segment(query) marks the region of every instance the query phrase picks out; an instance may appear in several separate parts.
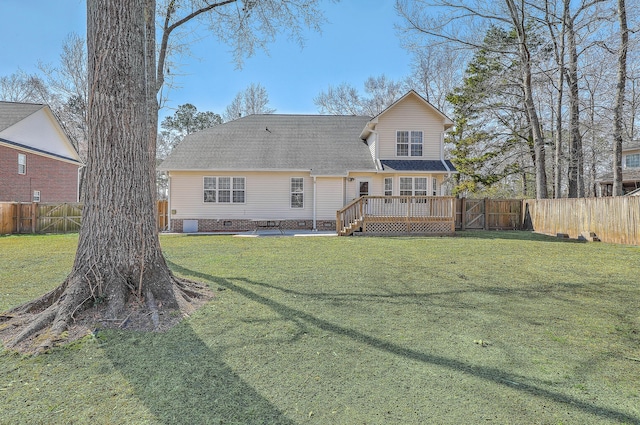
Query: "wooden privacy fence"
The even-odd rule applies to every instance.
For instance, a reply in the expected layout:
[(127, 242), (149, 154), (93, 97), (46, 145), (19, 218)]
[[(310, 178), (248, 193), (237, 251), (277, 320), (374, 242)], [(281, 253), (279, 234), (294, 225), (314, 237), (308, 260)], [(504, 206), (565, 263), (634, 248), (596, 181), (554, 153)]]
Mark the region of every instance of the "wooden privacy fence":
[[(82, 203), (0, 203), (0, 234), (31, 233), (66, 233), (79, 231), (81, 222)], [(168, 203), (165, 199), (157, 202), (157, 224), (160, 231), (168, 229)]]
[(529, 200), (523, 201), (525, 211), (524, 216), (529, 225), (535, 232), (552, 235), (565, 234), (572, 238), (577, 238), (582, 235), (593, 233), (603, 242), (635, 245), (640, 245), (640, 197), (617, 197)]
[(518, 230), (522, 229), (523, 218), (522, 209), (522, 200), (518, 199), (473, 199), (461, 198), (456, 200), (456, 230)]

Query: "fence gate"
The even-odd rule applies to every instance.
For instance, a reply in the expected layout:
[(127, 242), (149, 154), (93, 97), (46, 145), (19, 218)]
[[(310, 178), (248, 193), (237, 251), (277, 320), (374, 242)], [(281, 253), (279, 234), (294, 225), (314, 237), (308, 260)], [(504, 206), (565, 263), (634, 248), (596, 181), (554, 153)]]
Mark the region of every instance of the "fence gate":
[(470, 230), (481, 230), (485, 228), (485, 222), (486, 218), (485, 209), (485, 203), (484, 199), (466, 199), (463, 205), (465, 208), (463, 216), (464, 222), (462, 228)]

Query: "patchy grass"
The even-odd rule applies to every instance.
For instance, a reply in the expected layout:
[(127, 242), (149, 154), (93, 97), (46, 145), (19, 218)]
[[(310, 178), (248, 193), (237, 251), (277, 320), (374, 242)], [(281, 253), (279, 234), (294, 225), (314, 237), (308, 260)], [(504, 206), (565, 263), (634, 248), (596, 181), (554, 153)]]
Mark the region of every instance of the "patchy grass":
[[(523, 232), (469, 232), (453, 238), (235, 238), (224, 236), (163, 236), (162, 246), (171, 268), (181, 276), (206, 282), (218, 292), (215, 299), (187, 320), (163, 335), (106, 330), (45, 355), (28, 358), (5, 352), (0, 355), (0, 424), (39, 423), (148, 424), (312, 424), (535, 423), (539, 424), (640, 423), (640, 289), (636, 265), (640, 256), (639, 247), (568, 242)], [(70, 269), (77, 239), (73, 236), (0, 237), (0, 311), (41, 294), (57, 285)]]

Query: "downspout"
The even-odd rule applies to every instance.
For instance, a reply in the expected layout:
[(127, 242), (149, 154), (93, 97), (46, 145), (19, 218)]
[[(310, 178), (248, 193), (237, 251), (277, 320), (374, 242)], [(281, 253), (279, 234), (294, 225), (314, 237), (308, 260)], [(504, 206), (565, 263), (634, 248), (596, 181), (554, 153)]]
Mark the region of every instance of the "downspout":
[(78, 168), (77, 175), (77, 198), (76, 202), (79, 203), (81, 202), (81, 185), (82, 175), (84, 171), (83, 170), (86, 166), (87, 165), (83, 165)]
[(317, 213), (317, 177), (313, 175), (313, 227), (312, 231), (317, 233), (317, 221), (316, 217)]
[(168, 219), (167, 227), (167, 231), (170, 232), (172, 231), (172, 223), (171, 202), (171, 177), (169, 172), (166, 172), (167, 178), (168, 179), (167, 186), (167, 221)]
[[(451, 171), (446, 162), (444, 159), (444, 132), (445, 131), (441, 132), (440, 153), (440, 159), (442, 164), (447, 172), (447, 179), (450, 180), (451, 176)], [(442, 184), (441, 186), (441, 194), (442, 192)]]

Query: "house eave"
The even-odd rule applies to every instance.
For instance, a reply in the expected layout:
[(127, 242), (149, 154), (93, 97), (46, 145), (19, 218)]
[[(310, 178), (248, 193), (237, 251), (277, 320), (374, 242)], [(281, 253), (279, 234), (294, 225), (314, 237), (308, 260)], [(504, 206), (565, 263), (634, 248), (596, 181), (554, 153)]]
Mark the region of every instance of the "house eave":
[(54, 159), (61, 161), (78, 165), (79, 167), (84, 165), (82, 162), (76, 159), (67, 157), (28, 146), (2, 138), (0, 138), (0, 145), (27, 152), (37, 155)]

